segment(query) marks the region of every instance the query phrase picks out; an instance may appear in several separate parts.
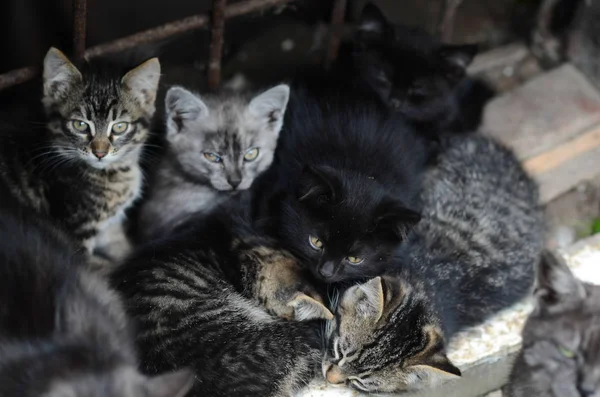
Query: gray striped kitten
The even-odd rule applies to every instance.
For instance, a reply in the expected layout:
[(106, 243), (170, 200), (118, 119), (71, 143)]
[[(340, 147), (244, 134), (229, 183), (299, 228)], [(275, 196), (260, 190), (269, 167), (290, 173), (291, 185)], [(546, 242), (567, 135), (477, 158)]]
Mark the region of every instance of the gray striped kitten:
[(68, 238), (38, 215), (14, 205), (5, 206), (8, 201), (0, 200), (0, 397), (183, 397), (192, 386), (193, 374), (188, 370), (151, 377), (139, 373), (132, 334), (121, 302), (113, 291), (109, 290), (104, 280), (86, 270), (84, 265), (86, 258)]
[(148, 197), (141, 208), (140, 231), (143, 237), (155, 237), (158, 230), (166, 234), (193, 213), (209, 210), (228, 197), (251, 186), (255, 178), (271, 165), (289, 97), (289, 86), (279, 85), (253, 97), (238, 94), (226, 93), (216, 96), (206, 95), (198, 96), (181, 87), (173, 87), (166, 93), (166, 109), (167, 151), (158, 167), (149, 189)]
[(425, 178), (422, 195), (424, 216), (391, 262), (392, 267), (382, 276), (345, 290), (337, 307), (335, 324), (331, 324), (328, 334), (329, 347), (323, 362), (323, 374), (330, 383), (346, 383), (357, 390), (369, 392), (392, 392), (416, 389), (444, 380), (460, 376), (460, 372), (446, 356), (446, 343), (461, 329), (482, 322), (491, 315), (516, 302), (529, 292), (533, 281), (534, 268), (543, 246), (543, 216), (538, 200), (537, 186), (526, 174), (511, 152), (488, 138), (476, 135), (449, 138), (445, 143), (437, 163)]
[(109, 256), (120, 257), (128, 251), (128, 242), (122, 230), (124, 214), (141, 192), (142, 175), (138, 163), (140, 152), (149, 132), (149, 126), (155, 110), (154, 103), (160, 75), (160, 65), (155, 57), (126, 73), (114, 72), (104, 65), (88, 65), (80, 71), (57, 49), (51, 47), (44, 60), (44, 93), (43, 102), (47, 115), (47, 129), (43, 131), (0, 131), (0, 195), (9, 192), (30, 208), (49, 215), (81, 241), (90, 253), (110, 246)]
[[(320, 361), (322, 344), (320, 319), (331, 319), (332, 315), (320, 302), (319, 294), (305, 281), (304, 270), (294, 257), (240, 222), (230, 220), (229, 211), (218, 210), (203, 221), (191, 223), (191, 227), (159, 244), (154, 243), (132, 257), (112, 275), (113, 284), (125, 299), (128, 313), (138, 324), (137, 341), (144, 371), (153, 374), (189, 366), (195, 369), (197, 381), (190, 396), (202, 397), (293, 396), (297, 390), (313, 378)], [(285, 321), (274, 316), (286, 319), (303, 321)]]
[(528, 319), (523, 330), (523, 347), (515, 362), (508, 384), (503, 390), (504, 396), (511, 397), (600, 397), (600, 287), (582, 282), (573, 275), (562, 258), (556, 254), (547, 251), (538, 268), (534, 310)]

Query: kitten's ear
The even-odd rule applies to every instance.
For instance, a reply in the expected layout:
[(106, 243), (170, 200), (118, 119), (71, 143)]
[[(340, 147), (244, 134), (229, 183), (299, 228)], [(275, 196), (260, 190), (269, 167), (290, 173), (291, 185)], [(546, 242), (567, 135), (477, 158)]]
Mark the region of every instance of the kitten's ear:
[(191, 92), (181, 87), (173, 87), (168, 90), (165, 100), (167, 125), (167, 134), (172, 135), (180, 132), (185, 128), (188, 123), (193, 123), (209, 115), (209, 109), (201, 99)]
[(283, 124), (283, 119), (288, 103), (290, 93), (290, 89), (288, 85), (282, 84), (272, 88), (253, 98), (248, 105), (249, 112), (254, 116), (267, 122), (272, 131), (279, 132)]
[(357, 315), (375, 324), (382, 317), (384, 308), (385, 300), (383, 286), (381, 277), (377, 277), (367, 282), (351, 287), (345, 292), (342, 298), (342, 305), (345, 307), (353, 307)]
[(369, 3), (363, 8), (357, 29), (357, 38), (364, 41), (380, 39), (379, 40), (387, 38), (393, 30), (393, 29), (383, 14), (378, 7), (371, 3)]
[(73, 86), (82, 82), (82, 76), (80, 72), (60, 50), (52, 47), (47, 53), (44, 59), (43, 66), (43, 86), (45, 99), (55, 102), (62, 100), (66, 97)]
[(175, 372), (156, 376), (148, 380), (144, 385), (148, 397), (184, 397), (193, 386), (195, 378), (193, 371), (187, 369), (183, 369)]
[(153, 58), (148, 60), (126, 73), (121, 82), (122, 85), (142, 107), (147, 113), (153, 113), (155, 109), (154, 105), (157, 93), (161, 70), (158, 58)]
[(339, 180), (331, 171), (328, 167), (305, 166), (299, 180), (299, 185), (297, 193), (297, 199), (301, 202), (315, 206), (319, 206), (323, 204), (337, 202), (341, 188), (341, 184)]
[(394, 235), (398, 238), (404, 240), (412, 229), (421, 219), (421, 214), (410, 209), (395, 200), (389, 199), (383, 201), (376, 210), (374, 216), (374, 230), (378, 232), (389, 233)]
[(466, 70), (479, 50), (477, 44), (469, 44), (467, 45), (443, 45), (440, 49), (438, 54), (446, 66), (446, 78), (451, 82), (455, 84), (459, 82), (466, 74)]
[(546, 249), (542, 254), (537, 270), (537, 282), (535, 294), (540, 308), (551, 310), (560, 310), (563, 304), (567, 304), (580, 301), (585, 298), (586, 294), (583, 283), (574, 276), (560, 254)]

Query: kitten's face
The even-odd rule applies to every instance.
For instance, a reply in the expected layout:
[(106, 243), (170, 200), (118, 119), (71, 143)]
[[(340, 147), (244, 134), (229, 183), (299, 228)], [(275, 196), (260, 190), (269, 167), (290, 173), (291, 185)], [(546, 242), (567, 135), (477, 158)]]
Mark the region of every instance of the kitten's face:
[(447, 379), (459, 377), (461, 372), (445, 357), (444, 340), (438, 327), (427, 312), (428, 302), (400, 279), (378, 277), (364, 284), (351, 287), (345, 291), (336, 309), (335, 318), (327, 329), (327, 338), (328, 346), (323, 362), (323, 375), (330, 384), (344, 384), (362, 392), (374, 393), (379, 392), (396, 392), (417, 389)]
[(154, 104), (160, 73), (160, 65), (155, 57), (122, 76), (108, 77), (100, 74), (82, 73), (59, 51), (53, 48), (48, 53), (44, 61), (44, 95), (43, 102), (49, 117), (49, 129), (52, 133), (50, 146), (67, 162), (80, 160), (95, 168), (101, 169), (121, 163), (125, 160), (137, 161), (141, 147), (146, 140), (151, 119), (155, 111)]
[(391, 108), (405, 115), (416, 122), (440, 122), (439, 118), (451, 120), (457, 110), (457, 104), (453, 91), (465, 76), (466, 68), (472, 60), (477, 50), (476, 46), (472, 45), (455, 46), (451, 45), (435, 45), (434, 39), (406, 29), (398, 33), (407, 37), (397, 37), (392, 26), (375, 6), (368, 5), (363, 12), (356, 36), (354, 56), (358, 69), (369, 84)]
[(168, 138), (171, 150), (183, 172), (189, 177), (200, 182), (208, 182), (213, 188), (223, 191), (248, 189), (256, 177), (271, 165), (289, 96), (289, 87), (281, 84), (257, 96), (248, 102), (240, 98), (234, 98), (204, 102), (199, 97), (180, 87), (170, 88), (166, 98)]
[(195, 378), (191, 371), (185, 370), (149, 378), (140, 374), (133, 368), (126, 367), (100, 375), (96, 374), (91, 375), (81, 374), (51, 383), (50, 388), (42, 397), (184, 397), (191, 388)]
[(359, 175), (340, 175), (328, 167), (309, 167), (302, 174), (297, 195), (286, 203), (282, 212), (280, 235), (288, 248), (296, 253), (310, 269), (317, 278), (329, 283), (374, 276), (380, 273), (387, 263), (388, 258), (420, 218), (418, 214), (382, 193), (377, 183)]
[(516, 368), (519, 373), (513, 386), (517, 389), (530, 390), (534, 395), (545, 396), (600, 396), (600, 287), (582, 283), (574, 277), (566, 265), (559, 257), (547, 253), (538, 269), (537, 305), (523, 329), (523, 350), (517, 361)]

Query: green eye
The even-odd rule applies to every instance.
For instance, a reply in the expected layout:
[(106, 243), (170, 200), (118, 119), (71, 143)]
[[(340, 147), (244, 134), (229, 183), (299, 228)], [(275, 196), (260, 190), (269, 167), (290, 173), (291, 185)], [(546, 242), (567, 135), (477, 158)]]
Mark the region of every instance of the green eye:
[(72, 126), (76, 131), (81, 132), (86, 132), (89, 130), (89, 126), (86, 122), (79, 120), (72, 120), (71, 123)]
[(122, 133), (126, 132), (129, 126), (129, 123), (125, 122), (121, 122), (113, 124), (112, 129), (112, 133), (116, 135), (122, 134)]
[(252, 148), (245, 153), (244, 158), (245, 161), (252, 161), (256, 159), (259, 153), (259, 149), (257, 148)]
[(363, 262), (365, 260), (362, 258), (353, 256), (349, 256), (345, 259), (352, 264), (359, 264)]
[(316, 250), (322, 250), (324, 245), (322, 241), (317, 237), (313, 236), (309, 236), (309, 242), (312, 248)]
[(575, 353), (568, 349), (563, 346), (559, 345), (558, 348), (559, 352), (565, 357), (571, 359), (572, 359), (576, 357), (576, 353)]
[(221, 157), (220, 157), (214, 153), (204, 153), (204, 157), (209, 161), (216, 163), (222, 162), (221, 161)]

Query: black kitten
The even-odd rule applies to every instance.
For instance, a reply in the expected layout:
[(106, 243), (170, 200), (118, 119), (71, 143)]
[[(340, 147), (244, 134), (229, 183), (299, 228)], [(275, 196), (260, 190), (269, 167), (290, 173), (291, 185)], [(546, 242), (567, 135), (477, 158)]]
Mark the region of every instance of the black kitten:
[(261, 209), (259, 216), (269, 215), (271, 232), (281, 241), (285, 248), (291, 250), (307, 264), (316, 277), (328, 283), (377, 275), (390, 254), (420, 218), (416, 201), (422, 172), (428, 159), (427, 144), (396, 114), (389, 114), (371, 103), (341, 95), (330, 94), (325, 98), (297, 89), (292, 91), (292, 97), (277, 150), (274, 165), (253, 188)]
[(354, 69), (378, 94), (389, 107), (405, 115), (418, 126), (420, 131), (437, 135), (439, 129), (449, 129), (463, 132), (476, 129), (480, 122), (483, 106), (487, 100), (493, 96), (494, 92), (482, 83), (466, 77), (466, 69), (477, 52), (477, 45), (445, 45), (419, 29), (390, 24), (376, 6), (369, 4), (364, 9), (350, 50)]

